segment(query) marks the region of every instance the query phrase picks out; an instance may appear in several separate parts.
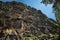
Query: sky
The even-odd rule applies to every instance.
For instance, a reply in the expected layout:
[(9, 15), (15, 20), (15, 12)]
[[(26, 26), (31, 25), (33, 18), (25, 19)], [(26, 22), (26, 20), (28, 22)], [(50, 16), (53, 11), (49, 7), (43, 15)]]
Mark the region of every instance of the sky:
[[(36, 8), (37, 10), (41, 10), (43, 14), (44, 13), (48, 18), (51, 18), (55, 20), (56, 20), (55, 13), (53, 13), (53, 9), (52, 8), (53, 4), (48, 4), (47, 6), (42, 3), (39, 3), (43, 0), (16, 0), (17, 2), (21, 2), (28, 5), (29, 6)], [(11, 0), (1, 0), (5, 2), (8, 1), (13, 1)]]

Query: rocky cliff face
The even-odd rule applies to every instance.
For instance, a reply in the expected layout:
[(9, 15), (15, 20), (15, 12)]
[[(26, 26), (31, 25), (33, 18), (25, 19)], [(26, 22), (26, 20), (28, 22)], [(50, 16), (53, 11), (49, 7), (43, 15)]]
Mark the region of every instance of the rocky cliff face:
[(56, 23), (54, 20), (50, 19), (39, 10), (35, 10), (37, 9), (31, 7), (19, 2), (0, 2), (0, 36), (1, 40), (55, 40), (56, 39), (57, 40), (58, 35), (55, 33), (57, 33), (56, 29), (57, 30), (56, 26), (57, 28)]

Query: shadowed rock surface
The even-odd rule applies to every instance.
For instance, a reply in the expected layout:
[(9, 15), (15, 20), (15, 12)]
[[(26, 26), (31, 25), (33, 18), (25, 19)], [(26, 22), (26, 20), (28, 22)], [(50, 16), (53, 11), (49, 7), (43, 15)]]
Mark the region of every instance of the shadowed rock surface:
[[(58, 36), (57, 32), (58, 34), (57, 28), (56, 28), (58, 24), (56, 24), (58, 23), (53, 20), (49, 18), (45, 15), (39, 10), (36, 10), (36, 9), (26, 5), (27, 4), (25, 4), (18, 2), (12, 1), (14, 2), (4, 2), (0, 1), (0, 40), (57, 40)], [(59, 30), (59, 29), (58, 28), (58, 30)]]

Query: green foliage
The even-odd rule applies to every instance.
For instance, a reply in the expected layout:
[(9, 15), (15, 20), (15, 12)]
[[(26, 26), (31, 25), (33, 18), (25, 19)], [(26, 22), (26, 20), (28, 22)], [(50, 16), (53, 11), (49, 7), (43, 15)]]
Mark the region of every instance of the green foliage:
[(42, 0), (42, 3), (47, 5), (48, 4), (54, 3), (53, 2), (53, 0)]
[(32, 34), (29, 34), (28, 36), (27, 34), (25, 38), (31, 39), (32, 40), (36, 38), (37, 37)]
[(42, 3), (47, 5), (48, 4), (52, 4), (53, 2), (53, 6), (54, 12), (56, 16), (56, 20), (60, 23), (60, 0), (42, 0)]
[(40, 38), (42, 38), (48, 35), (42, 33), (42, 34), (39, 35)]
[[(41, 34), (37, 35), (36, 37), (35, 35), (32, 34), (26, 35), (26, 37), (25, 38), (26, 40), (36, 40), (37, 38), (38, 40), (42, 40), (42, 39), (45, 39), (46, 40), (46, 38), (48, 39), (48, 37), (50, 37), (51, 40), (57, 40), (57, 39), (59, 35), (58, 34), (49, 34), (49, 36), (48, 36), (48, 34), (43, 34), (42, 32)], [(39, 38), (39, 39), (38, 39)]]

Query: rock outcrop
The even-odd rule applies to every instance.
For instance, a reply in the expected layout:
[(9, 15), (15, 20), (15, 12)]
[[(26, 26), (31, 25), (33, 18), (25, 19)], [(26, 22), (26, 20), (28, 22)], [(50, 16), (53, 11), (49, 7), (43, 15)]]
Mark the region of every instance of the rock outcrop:
[(0, 1), (0, 39), (3, 40), (57, 40), (58, 35), (56, 30), (57, 30), (56, 26), (57, 27), (56, 25), (58, 23), (53, 20), (49, 18), (39, 10), (36, 10), (36, 9), (26, 5), (22, 3), (13, 1), (14, 2), (4, 2)]

